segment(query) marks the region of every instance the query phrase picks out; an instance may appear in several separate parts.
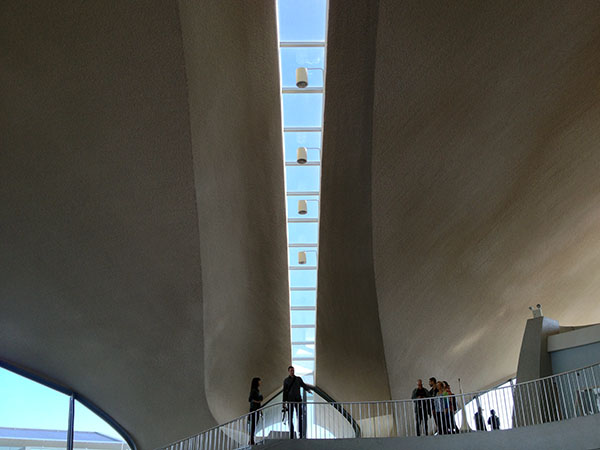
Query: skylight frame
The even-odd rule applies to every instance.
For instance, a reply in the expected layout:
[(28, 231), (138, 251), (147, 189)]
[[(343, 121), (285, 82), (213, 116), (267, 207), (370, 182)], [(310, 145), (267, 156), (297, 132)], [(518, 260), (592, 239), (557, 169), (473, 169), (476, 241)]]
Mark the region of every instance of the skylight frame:
[[(288, 239), (288, 278), (291, 282), (291, 272), (305, 270), (315, 270), (317, 275), (314, 287), (289, 287), (290, 327), (291, 335), (294, 329), (303, 328), (313, 328), (314, 341), (302, 342), (315, 346), (313, 356), (309, 358), (292, 357), (292, 365), (295, 361), (302, 362), (311, 362), (313, 368), (309, 375), (316, 377), (316, 338), (317, 334), (316, 325), (316, 318), (318, 303), (317, 295), (318, 285), (318, 267), (321, 202), (320, 192), (321, 188), (323, 135), (325, 97), (327, 46), (327, 35), (329, 4), (329, 0), (324, 0), (324, 28), (323, 33), (324, 39), (320, 41), (309, 40), (305, 41), (279, 41), (279, 49), (281, 76), (282, 116), (284, 115), (284, 96), (294, 95), (321, 94), (320, 126), (297, 126), (293, 123), (287, 124), (285, 117), (282, 118), (284, 137), (284, 173), (288, 167), (319, 167), (318, 176), (318, 191), (297, 191), (289, 190), (287, 178), (284, 174), (286, 193), (286, 231)], [(322, 86), (307, 87), (303, 89), (283, 85), (282, 52), (286, 48), (323, 48), (323, 53), (318, 55), (322, 60)], [(319, 146), (321, 150), (318, 161), (311, 160), (304, 164), (299, 164), (295, 161), (286, 160), (285, 133), (295, 133), (320, 133), (320, 142)], [(288, 205), (289, 200), (297, 197), (299, 201), (305, 197), (311, 197), (317, 200), (317, 210), (316, 217), (314, 217), (314, 208), (311, 217), (299, 217), (295, 214), (290, 217), (290, 209), (294, 202)], [(316, 242), (297, 242), (293, 237), (294, 232), (290, 228), (290, 224), (308, 224), (317, 223)], [(315, 265), (307, 266), (295, 264), (291, 255), (295, 248), (308, 248), (316, 250), (316, 258)], [(314, 306), (292, 306), (292, 292), (311, 291), (315, 292)], [(314, 323), (308, 324), (293, 324), (292, 311), (314, 311)], [(279, 0), (278, 1), (278, 30), (281, 37), (281, 17), (279, 13)], [(290, 345), (299, 345), (292, 337)], [(283, 31), (289, 36), (295, 33)], [(314, 67), (317, 63), (313, 62), (309, 67)], [(302, 141), (302, 137), (292, 139)], [(288, 158), (292, 159), (288, 148)], [(286, 83), (290, 82), (288, 74)], [(295, 102), (288, 102), (288, 110), (290, 104)], [(302, 182), (294, 184), (301, 186)], [(285, 65), (290, 65), (288, 60)]]

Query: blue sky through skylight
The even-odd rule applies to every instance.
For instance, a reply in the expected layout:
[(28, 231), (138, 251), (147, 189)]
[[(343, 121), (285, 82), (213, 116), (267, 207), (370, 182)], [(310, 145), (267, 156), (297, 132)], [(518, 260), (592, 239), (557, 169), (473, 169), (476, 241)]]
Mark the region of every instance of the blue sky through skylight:
[[(286, 170), (287, 192), (300, 191), (318, 191), (320, 188), (320, 166), (287, 166)], [(301, 197), (301, 199), (306, 199), (305, 197)]]
[(303, 307), (310, 306), (314, 307), (316, 304), (316, 291), (291, 291), (291, 307)]
[(280, 41), (324, 41), (326, 30), (326, 0), (278, 0), (279, 27)]
[(320, 127), (322, 124), (322, 108), (323, 94), (316, 93), (293, 94), (283, 94), (283, 109), (284, 127)]
[(298, 147), (309, 147), (313, 149), (308, 150), (308, 161), (319, 161), (319, 149), (321, 145), (321, 132), (285, 132), (284, 135), (285, 157), (286, 162), (295, 162), (296, 160)]
[(290, 287), (315, 287), (317, 280), (317, 270), (290, 270)]
[[(316, 298), (318, 256), (319, 207), (321, 167), (321, 148), (323, 117), (326, 21), (327, 17), (327, 0), (278, 0), (278, 15), (281, 46), (280, 52), (282, 95), (284, 134), (284, 149), (286, 165), (286, 191), (291, 195), (287, 195), (288, 231), (289, 245), (313, 244), (313, 247), (291, 247), (288, 252), (291, 308), (292, 343), (300, 341), (311, 343), (299, 345), (292, 344), (292, 362), (298, 374), (306, 377), (307, 382), (312, 383), (314, 379), (315, 362)], [(304, 90), (296, 88), (296, 70), (300, 67), (319, 70), (308, 70), (308, 89)], [(307, 147), (307, 165), (297, 165), (297, 147)], [(306, 264), (299, 271), (298, 252), (306, 249)], [(298, 214), (298, 200), (307, 200), (307, 214)], [(296, 131), (300, 128), (316, 128), (320, 131)], [(312, 328), (299, 328), (299, 326), (309, 326)]]
[[(282, 87), (296, 87), (295, 71), (297, 67), (317, 68), (322, 69), (324, 66), (324, 47), (295, 47), (291, 48), (281, 48)], [(321, 71), (316, 70), (308, 71), (308, 79), (310, 87), (323, 87), (323, 75)]]

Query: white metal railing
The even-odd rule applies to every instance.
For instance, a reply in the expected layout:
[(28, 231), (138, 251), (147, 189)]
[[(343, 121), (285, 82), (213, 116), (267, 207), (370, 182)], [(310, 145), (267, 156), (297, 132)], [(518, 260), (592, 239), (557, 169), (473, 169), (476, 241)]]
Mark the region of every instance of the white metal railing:
[[(404, 437), (428, 434), (450, 434), (462, 432), (517, 428), (596, 414), (600, 413), (600, 363), (588, 367), (532, 381), (479, 392), (414, 400), (354, 402), (276, 403), (261, 409), (167, 446), (162, 450), (231, 450), (249, 445), (252, 428), (257, 443), (269, 439), (285, 439), (290, 437), (290, 410), (293, 416), (294, 437), (318, 439), (389, 437)], [(494, 409), (498, 421), (489, 416)]]

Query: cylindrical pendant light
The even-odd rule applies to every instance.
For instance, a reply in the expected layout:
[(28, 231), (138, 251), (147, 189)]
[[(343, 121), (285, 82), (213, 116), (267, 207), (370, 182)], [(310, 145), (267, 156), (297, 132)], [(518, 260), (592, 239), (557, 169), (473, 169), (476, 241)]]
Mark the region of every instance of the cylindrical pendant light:
[(307, 68), (303, 67), (300, 67), (296, 69), (296, 86), (299, 88), (306, 88), (308, 85), (308, 73)]
[(307, 214), (307, 201), (305, 200), (299, 200), (298, 203), (298, 214), (303, 215)]
[(297, 150), (297, 163), (300, 164), (306, 164), (307, 160), (307, 148), (305, 147), (298, 147)]
[(305, 264), (306, 264), (307, 260), (306, 252), (304, 251), (299, 251), (298, 254), (298, 264), (302, 265)]

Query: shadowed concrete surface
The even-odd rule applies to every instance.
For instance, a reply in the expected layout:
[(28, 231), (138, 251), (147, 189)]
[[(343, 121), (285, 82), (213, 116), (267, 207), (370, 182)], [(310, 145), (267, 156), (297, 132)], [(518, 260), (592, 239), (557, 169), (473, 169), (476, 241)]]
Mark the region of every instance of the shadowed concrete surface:
[(1, 62), (0, 241), (0, 357), (78, 391), (118, 421), (142, 448), (154, 448), (245, 412), (251, 376), (265, 377), (265, 392), (280, 384), (289, 360), (289, 318), (287, 298), (286, 253), (279, 90), (274, 2), (255, 7), (234, 2), (136, 1), (103, 3), (66, 1), (58, 3), (12, 1), (0, 5)]
[(317, 384), (336, 400), (351, 401), (389, 399), (390, 394), (380, 329), (373, 265), (371, 234), (371, 142), (377, 8), (377, 2), (353, 1), (340, 4), (330, 2), (328, 42), (328, 64), (324, 129), (319, 257), (319, 271), (317, 321)]
[(294, 440), (278, 441), (267, 444), (262, 448), (301, 450), (305, 449), (316, 450), (326, 449), (361, 450), (365, 449), (424, 450), (474, 450), (487, 449), (512, 450), (516, 448), (524, 450), (562, 450), (567, 449), (596, 450), (600, 448), (600, 434), (598, 430), (600, 423), (600, 415), (595, 415), (565, 421), (509, 430), (485, 432), (473, 432), (460, 435), (395, 438), (344, 439), (330, 440)]
[(262, 391), (266, 394), (280, 388), (291, 359), (282, 137), (277, 25), (275, 2), (203, 2), (180, 0), (190, 104), (190, 116), (202, 263), (202, 279), (205, 317), (205, 365), (207, 397), (214, 417), (221, 423), (247, 411), (251, 376), (263, 377)]
[[(515, 373), (528, 305), (542, 303), (545, 313), (561, 322), (576, 325), (597, 322), (600, 316), (597, 293), (600, 288), (600, 189), (598, 144), (600, 137), (600, 4), (596, 2), (499, 2), (379, 1), (375, 56), (351, 58), (354, 42), (351, 37), (360, 30), (367, 10), (376, 3), (330, 1), (329, 58), (339, 53), (350, 55), (335, 69), (328, 63), (323, 176), (320, 268), (353, 267), (353, 275), (368, 280), (374, 271), (376, 294), (359, 291), (334, 298), (320, 294), (343, 291), (345, 282), (354, 285), (356, 281), (319, 271), (319, 325), (335, 303), (351, 312), (376, 296), (392, 397), (407, 398), (417, 379), (432, 376), (448, 380), (457, 392), (456, 378), (461, 377), (464, 390), (472, 391), (490, 385)], [(327, 354), (349, 351), (341, 346), (369, 332), (360, 328), (360, 316), (340, 327), (334, 341), (319, 328), (318, 349), (328, 347)], [(361, 349), (352, 360), (356, 371), (336, 372), (323, 362), (324, 350), (319, 351), (317, 380), (337, 378), (341, 386), (370, 364)], [(349, 85), (343, 93), (332, 88), (369, 69), (374, 67), (373, 101), (354, 102), (354, 87), (362, 93), (363, 85)], [(331, 151), (331, 141), (372, 116), (372, 136), (360, 136), (361, 144)], [(345, 178), (336, 172), (370, 146), (371, 152), (359, 174)], [(348, 223), (333, 229), (326, 220), (327, 206), (342, 204)], [(351, 256), (367, 245), (364, 217), (371, 217), (372, 259), (366, 250), (358, 264)], [(328, 185), (327, 178), (335, 177), (344, 187)], [(379, 335), (379, 326), (366, 326), (374, 337)], [(336, 252), (325, 250), (335, 241)], [(364, 198), (363, 191), (370, 190), (370, 201)]]

